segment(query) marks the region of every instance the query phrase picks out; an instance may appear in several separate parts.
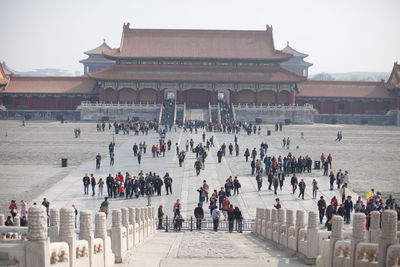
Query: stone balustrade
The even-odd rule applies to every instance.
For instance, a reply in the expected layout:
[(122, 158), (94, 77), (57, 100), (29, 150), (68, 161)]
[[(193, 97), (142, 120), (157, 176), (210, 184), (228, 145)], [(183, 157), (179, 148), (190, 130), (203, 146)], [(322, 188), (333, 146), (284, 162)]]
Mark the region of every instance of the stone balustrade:
[[(154, 209), (150, 207), (142, 208), (125, 208), (112, 210), (112, 227), (108, 235), (105, 213), (99, 212), (95, 214), (94, 225), (92, 218), (92, 211), (82, 210), (80, 214), (79, 235), (75, 230), (75, 214), (73, 208), (63, 208), (59, 210), (52, 209), (50, 213), (50, 227), (47, 226), (47, 216), (45, 208), (41, 206), (34, 206), (28, 209), (28, 227), (16, 227), (0, 226), (0, 231), (2, 238), (0, 242), (0, 254), (7, 257), (12, 262), (21, 267), (35, 267), (39, 266), (48, 267), (107, 267), (124, 261), (129, 250), (155, 233)], [(140, 236), (140, 229), (142, 229), (141, 240)]]
[(311, 104), (307, 104), (303, 106), (295, 105), (265, 105), (259, 104), (261, 105), (251, 104), (242, 104), (238, 103), (240, 104), (234, 105), (235, 110), (243, 110), (255, 109), (269, 111), (280, 111), (284, 110), (293, 111), (313, 111), (315, 110)]
[(308, 212), (308, 222), (306, 227), (304, 224), (304, 211), (296, 210), (296, 221), (294, 221), (294, 211), (290, 210), (262, 209), (257, 209), (256, 214), (256, 224), (253, 233), (263, 239), (274, 242), (278, 248), (289, 249), (298, 255), (307, 264), (315, 264), (319, 267), (348, 267), (352, 266), (369, 267), (400, 266), (400, 246), (398, 238), (400, 234), (398, 228), (397, 213), (392, 210), (385, 210), (382, 214), (381, 224), (379, 213), (373, 213), (371, 216), (371, 225), (368, 231), (364, 228), (366, 219), (365, 214), (357, 213), (353, 215), (353, 226), (351, 231), (343, 231), (343, 218), (335, 215), (332, 219), (332, 231), (319, 229), (317, 221), (317, 214), (314, 212)]

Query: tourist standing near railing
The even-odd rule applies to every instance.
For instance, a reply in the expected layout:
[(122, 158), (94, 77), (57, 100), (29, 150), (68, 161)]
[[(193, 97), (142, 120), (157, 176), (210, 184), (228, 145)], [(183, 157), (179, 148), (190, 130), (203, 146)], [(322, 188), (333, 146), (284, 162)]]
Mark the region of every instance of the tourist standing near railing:
[(159, 222), (158, 225), (158, 229), (162, 229), (163, 228), (162, 225), (163, 218), (164, 216), (163, 207), (161, 204), (158, 209), (158, 218)]
[(201, 229), (202, 220), (204, 219), (204, 211), (202, 207), (201, 203), (198, 203), (198, 205), (195, 209), (194, 211), (194, 215), (196, 219), (196, 227), (198, 230), (202, 230)]

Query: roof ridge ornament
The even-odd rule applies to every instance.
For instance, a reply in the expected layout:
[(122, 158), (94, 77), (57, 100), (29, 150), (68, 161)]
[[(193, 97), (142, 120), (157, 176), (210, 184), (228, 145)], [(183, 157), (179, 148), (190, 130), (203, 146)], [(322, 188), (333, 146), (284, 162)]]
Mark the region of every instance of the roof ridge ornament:
[(123, 31), (126, 31), (130, 29), (130, 23), (128, 22), (126, 23), (124, 23), (123, 26)]
[(266, 25), (266, 31), (272, 31), (273, 30), (272, 25)]

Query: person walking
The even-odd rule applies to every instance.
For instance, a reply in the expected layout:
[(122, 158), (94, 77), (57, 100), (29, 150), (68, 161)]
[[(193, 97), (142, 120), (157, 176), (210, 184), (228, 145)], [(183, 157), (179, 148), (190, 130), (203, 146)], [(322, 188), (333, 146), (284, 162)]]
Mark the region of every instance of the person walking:
[(114, 159), (115, 155), (114, 152), (110, 152), (110, 166), (113, 166), (114, 164)]
[(99, 152), (96, 156), (96, 169), (100, 169), (101, 160), (101, 156)]
[(103, 182), (102, 178), (100, 178), (97, 184), (98, 184), (98, 198), (103, 198), (103, 194), (104, 180)]
[(141, 164), (142, 156), (142, 152), (140, 149), (138, 153), (137, 154), (137, 158), (139, 166)]
[(330, 191), (332, 191), (334, 187), (334, 183), (336, 179), (335, 180), (335, 176), (332, 170), (329, 175), (330, 181)]
[(157, 229), (163, 229), (163, 226), (162, 226), (164, 214), (163, 210), (163, 206), (161, 204), (158, 209), (158, 225)]
[(230, 206), (227, 212), (228, 212), (228, 229), (229, 233), (232, 233), (233, 232), (235, 217), (235, 212), (233, 206), (234, 205), (230, 205)]
[(256, 177), (258, 191), (261, 191), (263, 179), (262, 177), (262, 173), (260, 172), (259, 171)]
[(109, 204), (108, 197), (105, 197), (103, 202), (101, 204), (100, 208), (100, 212), (104, 212), (106, 215), (106, 221), (108, 218), (109, 208)]
[(241, 185), (236, 175), (233, 182), (234, 188), (234, 195), (237, 195), (235, 194), (239, 195), (239, 188), (241, 188)]
[(92, 188), (92, 196), (95, 196), (96, 179), (95, 178), (92, 173), (91, 175), (91, 180), (90, 178), (91, 183), (90, 181)]
[(344, 210), (344, 219), (346, 224), (350, 224), (350, 214), (353, 210), (353, 204), (351, 196), (347, 196), (347, 198), (344, 202), (343, 206)]
[(222, 205), (224, 198), (225, 200), (226, 194), (223, 187), (222, 186), (219, 192), (218, 193), (219, 207), (220, 211), (222, 209)]
[(295, 194), (295, 192), (297, 189), (298, 181), (295, 173), (294, 173), (291, 179), (291, 182), (293, 194)]
[(243, 233), (242, 232), (242, 227), (243, 219), (242, 214), (239, 208), (237, 207), (236, 206), (234, 212), (236, 223), (236, 228), (237, 232)]
[(218, 208), (214, 208), (212, 211), (212, 215), (211, 216), (213, 220), (213, 225), (215, 233), (216, 232), (218, 231), (219, 220), (221, 216), (221, 213), (219, 209)]
[(209, 192), (209, 186), (206, 182), (206, 180), (203, 180), (203, 184), (202, 186), (205, 192), (205, 198), (206, 200), (204, 201), (208, 202), (209, 198), (208, 196)]
[(110, 173), (109, 175), (106, 179), (107, 192), (108, 196), (108, 197), (112, 197), (113, 188), (114, 180), (114, 179)]
[(172, 194), (172, 181), (173, 181), (171, 177), (170, 178), (169, 173), (165, 173), (167, 174), (164, 177), (164, 182), (166, 190), (166, 194), (169, 195), (169, 193)]
[(182, 206), (179, 199), (176, 199), (178, 200), (174, 203), (173, 207), (174, 217), (176, 217), (176, 216), (179, 212), (179, 215), (182, 208)]
[(204, 218), (204, 211), (202, 207), (201, 203), (198, 203), (198, 205), (195, 209), (194, 211), (194, 215), (196, 219), (196, 228), (201, 231), (201, 227), (202, 221)]
[(18, 207), (15, 200), (11, 200), (11, 202), (9, 206), (9, 208), (13, 221), (15, 217), (18, 213)]
[(316, 179), (313, 179), (312, 185), (312, 189), (313, 199), (316, 199), (317, 194), (318, 186)]
[(244, 154), (244, 156), (246, 160), (247, 163), (248, 161), (248, 159), (250, 155), (249, 149), (247, 147)]
[(342, 186), (339, 191), (340, 195), (342, 199), (342, 203), (344, 203), (346, 196), (346, 189), (345, 185), (342, 185)]
[(326, 205), (326, 203), (323, 196), (321, 196), (320, 199), (317, 204), (319, 212), (320, 225), (321, 224), (322, 224), (325, 213)]
[(303, 200), (304, 200), (304, 196), (306, 185), (303, 179), (301, 179), (301, 182), (299, 184), (299, 188), (300, 192), (298, 197), (300, 198), (301, 195)]
[(199, 194), (199, 203), (202, 207), (203, 205), (204, 200), (205, 202), (205, 192), (203, 188), (204, 187), (201, 187), (197, 190)]
[(90, 180), (90, 179), (87, 173), (85, 173), (85, 175), (82, 180), (83, 181), (84, 189), (84, 195), (88, 195)]
[(323, 163), (323, 167), (324, 171), (323, 172), (323, 176), (328, 176), (329, 163), (330, 162), (326, 161)]
[(279, 184), (279, 180), (277, 175), (275, 174), (273, 177), (273, 181), (272, 181), (274, 189), (274, 195), (277, 195), (277, 191)]

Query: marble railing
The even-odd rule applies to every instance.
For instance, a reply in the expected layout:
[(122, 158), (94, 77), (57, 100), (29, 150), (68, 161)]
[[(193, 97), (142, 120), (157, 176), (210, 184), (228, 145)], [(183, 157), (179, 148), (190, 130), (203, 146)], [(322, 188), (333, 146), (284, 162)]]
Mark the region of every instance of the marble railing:
[(265, 105), (259, 104), (261, 105), (251, 104), (236, 104), (238, 105), (233, 105), (234, 109), (237, 110), (252, 110), (256, 109), (268, 111), (304, 111), (308, 110), (310, 111), (314, 111), (314, 109), (312, 105), (311, 104), (307, 104), (303, 106), (295, 105)]
[(156, 107), (160, 108), (162, 106), (161, 104), (153, 103), (140, 103), (136, 104), (132, 103), (107, 103), (101, 102), (91, 103), (87, 103), (83, 102), (79, 107), (92, 108), (135, 108)]
[[(283, 248), (291, 250), (296, 253), (307, 264), (315, 264), (320, 267), (346, 267), (357, 266), (364, 267), (375, 266), (379, 267), (388, 266), (400, 266), (400, 250), (397, 214), (394, 210), (385, 210), (381, 215), (377, 212), (371, 213), (371, 222), (370, 229), (367, 231), (365, 227), (366, 218), (364, 214), (358, 213), (353, 215), (353, 227), (350, 232), (343, 230), (343, 218), (339, 216), (334, 216), (332, 220), (332, 231), (321, 230), (317, 228), (317, 214), (314, 212), (308, 212), (308, 223), (306, 227), (304, 224), (304, 218), (305, 212), (301, 210), (296, 210), (296, 223), (293, 217), (293, 210), (257, 209), (256, 214), (255, 224), (253, 232), (260, 237), (276, 244), (279, 248)], [(380, 226), (380, 219), (382, 222)]]
[(137, 208), (125, 208), (112, 210), (112, 228), (107, 230), (106, 213), (96, 212), (93, 225), (92, 211), (80, 211), (79, 235), (75, 230), (75, 214), (73, 208), (63, 208), (59, 210), (52, 209), (50, 213), (50, 227), (47, 227), (47, 217), (45, 208), (41, 206), (35, 206), (28, 209), (28, 227), (14, 227), (0, 226), (0, 233), (7, 237), (0, 240), (0, 254), (8, 257), (9, 261), (18, 263), (19, 267), (32, 267), (36, 266), (47, 267), (61, 267), (65, 266), (88, 267), (107, 267), (125, 261), (129, 251), (155, 233), (154, 209), (149, 207)]

